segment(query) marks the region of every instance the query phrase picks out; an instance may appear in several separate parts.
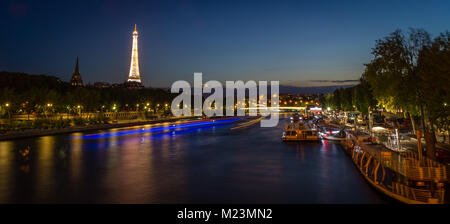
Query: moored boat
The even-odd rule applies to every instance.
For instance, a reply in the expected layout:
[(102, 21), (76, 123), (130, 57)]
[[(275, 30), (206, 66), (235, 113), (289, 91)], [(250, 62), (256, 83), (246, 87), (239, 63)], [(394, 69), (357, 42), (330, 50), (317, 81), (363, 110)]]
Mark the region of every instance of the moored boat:
[(284, 132), (283, 131), (282, 140), (285, 141), (316, 141), (320, 140), (318, 133), (319, 132), (314, 129), (309, 128), (302, 122), (298, 122), (296, 123), (292, 123), (287, 125)]
[(332, 131), (328, 132), (320, 133), (320, 135), (322, 138), (323, 139), (333, 141), (338, 141), (345, 140), (346, 138), (346, 134), (344, 130), (339, 130), (341, 131)]
[(341, 142), (346, 152), (351, 156), (354, 163), (361, 173), (370, 184), (383, 193), (401, 202), (411, 204), (442, 204), (447, 202), (444, 197), (449, 173), (448, 167), (433, 160), (424, 157), (420, 157), (414, 152), (410, 151), (401, 153), (396, 151), (393, 151), (381, 144), (376, 143), (367, 135), (360, 135), (348, 132), (345, 140)]

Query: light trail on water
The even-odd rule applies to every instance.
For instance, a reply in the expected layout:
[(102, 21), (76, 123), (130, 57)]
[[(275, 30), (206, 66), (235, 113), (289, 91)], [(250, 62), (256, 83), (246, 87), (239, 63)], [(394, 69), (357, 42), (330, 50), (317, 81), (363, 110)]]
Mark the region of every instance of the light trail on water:
[(133, 130), (122, 131), (103, 133), (97, 134), (83, 135), (79, 136), (69, 137), (66, 139), (74, 139), (78, 138), (85, 139), (96, 139), (113, 137), (120, 136), (136, 134), (165, 131), (179, 129), (199, 127), (204, 126), (215, 125), (233, 122), (236, 121), (241, 120), (241, 118), (236, 118), (234, 119), (230, 119), (214, 121), (205, 121), (192, 123), (175, 125), (175, 124), (168, 126), (156, 127)]

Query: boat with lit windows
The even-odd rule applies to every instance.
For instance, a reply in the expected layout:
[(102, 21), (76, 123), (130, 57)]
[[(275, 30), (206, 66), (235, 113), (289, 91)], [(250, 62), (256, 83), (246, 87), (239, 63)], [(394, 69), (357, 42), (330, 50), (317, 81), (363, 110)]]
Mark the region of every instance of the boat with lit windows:
[(308, 127), (302, 122), (299, 122), (295, 123), (291, 123), (287, 125), (284, 132), (283, 131), (282, 140), (285, 141), (319, 141), (320, 139), (317, 130)]

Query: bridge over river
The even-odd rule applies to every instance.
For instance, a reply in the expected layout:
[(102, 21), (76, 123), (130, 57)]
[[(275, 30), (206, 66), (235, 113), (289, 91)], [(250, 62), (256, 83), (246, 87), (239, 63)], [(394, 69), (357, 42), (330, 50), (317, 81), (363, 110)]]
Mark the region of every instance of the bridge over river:
[[(278, 126), (273, 128), (261, 128), (257, 125), (231, 131), (234, 123), (220, 123), (216, 125), (194, 126), (186, 126), (182, 128), (153, 129), (152, 125), (41, 137), (0, 142), (0, 203), (141, 203), (387, 203), (386, 199), (368, 185), (338, 143), (324, 141), (315, 143), (283, 143), (280, 138), (282, 130), (289, 120), (287, 116), (283, 115)], [(27, 147), (31, 148), (30, 154), (24, 158), (18, 151)]]

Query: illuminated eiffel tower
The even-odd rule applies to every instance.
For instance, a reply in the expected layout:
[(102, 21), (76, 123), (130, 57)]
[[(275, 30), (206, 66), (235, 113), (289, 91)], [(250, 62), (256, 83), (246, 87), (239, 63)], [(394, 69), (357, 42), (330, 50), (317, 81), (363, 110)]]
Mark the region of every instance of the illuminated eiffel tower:
[(132, 51), (130, 69), (128, 78), (127, 83), (126, 83), (128, 87), (142, 87), (141, 78), (139, 70), (138, 50), (138, 33), (136, 28), (136, 24), (135, 23), (135, 28), (133, 32), (133, 40)]

